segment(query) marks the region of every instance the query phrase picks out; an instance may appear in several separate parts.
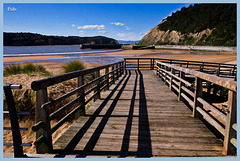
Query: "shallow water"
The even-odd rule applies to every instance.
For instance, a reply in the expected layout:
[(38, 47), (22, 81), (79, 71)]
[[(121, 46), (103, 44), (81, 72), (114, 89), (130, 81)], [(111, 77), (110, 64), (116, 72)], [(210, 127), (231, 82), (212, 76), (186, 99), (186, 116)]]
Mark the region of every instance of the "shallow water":
[(79, 45), (52, 45), (50, 46), (5, 46), (4, 49), (4, 57), (23, 56), (37, 56), (42, 55), (40, 56), (57, 55), (67, 55), (66, 57), (50, 58), (32, 60), (13, 62), (8, 63), (4, 63), (4, 65), (13, 64), (18, 64), (30, 62), (68, 62), (74, 60), (79, 59), (84, 62), (90, 64), (107, 64), (117, 62), (123, 60), (122, 57), (129, 56), (135, 56), (133, 55), (88, 55), (86, 54), (96, 53), (100, 53), (113, 52), (122, 51), (121, 49), (113, 50), (96, 50), (80, 49)]
[(114, 51), (120, 51), (119, 49), (117, 50), (108, 50), (104, 49), (98, 50), (82, 49), (81, 50), (79, 45), (51, 45), (47, 46), (4, 46), (3, 50), (4, 56), (23, 56), (42, 55), (59, 55), (78, 54), (85, 54), (94, 53)]
[(138, 56), (142, 56), (140, 55), (81, 55), (77, 56), (75, 55), (73, 56), (60, 57), (54, 58), (41, 59), (31, 60), (21, 61), (5, 63), (2, 65), (17, 64), (25, 63), (30, 62), (51, 62), (64, 63), (79, 59), (79, 60), (83, 61), (88, 64), (108, 64), (121, 61), (124, 59), (122, 57)]

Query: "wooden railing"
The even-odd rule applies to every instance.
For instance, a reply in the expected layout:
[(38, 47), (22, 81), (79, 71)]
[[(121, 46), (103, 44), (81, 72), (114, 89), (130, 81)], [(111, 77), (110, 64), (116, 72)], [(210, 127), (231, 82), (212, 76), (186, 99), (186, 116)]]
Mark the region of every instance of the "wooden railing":
[(4, 83), (3, 87), (5, 95), (8, 108), (8, 110), (7, 111), (3, 111), (4, 114), (8, 114), (10, 119), (11, 127), (3, 127), (4, 130), (11, 130), (12, 132), (13, 143), (3, 143), (3, 145), (8, 146), (13, 146), (14, 148), (14, 157), (27, 157), (23, 152), (23, 146), (32, 146), (32, 144), (26, 143), (22, 143), (22, 139), (20, 131), (26, 131), (29, 129), (27, 128), (20, 128), (19, 125), (18, 119), (18, 115), (26, 115), (30, 114), (29, 112), (17, 111), (15, 105), (13, 96), (12, 91), (12, 89), (21, 89), (22, 87), (21, 85), (5, 84)]
[[(223, 154), (236, 154), (237, 142), (236, 137), (237, 129), (236, 118), (237, 112), (236, 98), (237, 86), (237, 82), (230, 79), (223, 78), (213, 75), (201, 72), (201, 71), (192, 70), (187, 68), (181, 67), (167, 63), (156, 61), (156, 74), (169, 86), (170, 90), (175, 92), (178, 96), (178, 100), (186, 102), (192, 108), (193, 116), (200, 119), (204, 119), (206, 121), (218, 131), (223, 137)], [(220, 109), (216, 107), (213, 103), (210, 103), (211, 94), (217, 94), (209, 88), (208, 84), (214, 84), (221, 87), (219, 97), (220, 97), (222, 92), (228, 91), (227, 107)]]
[[(95, 100), (100, 98), (100, 92), (105, 89), (109, 89), (110, 85), (115, 83), (115, 82), (124, 72), (124, 60), (113, 64), (87, 69), (69, 73), (40, 80), (32, 82), (31, 86), (36, 92), (36, 123), (31, 130), (36, 131), (36, 140), (35, 142), (37, 153), (48, 153), (53, 150), (52, 139), (52, 134), (60, 127), (71, 117), (75, 114), (76, 116), (85, 115), (86, 106), (91, 100)], [(47, 87), (54, 85), (61, 82), (69, 80), (75, 78), (77, 78), (78, 87), (70, 92), (50, 101), (49, 100), (47, 92)], [(50, 106), (53, 106), (69, 97), (75, 94), (76, 98), (65, 104), (52, 113), (49, 113)], [(49, 122), (54, 119), (65, 111), (70, 109), (73, 105), (77, 106), (67, 114), (60, 119), (52, 128)], [(84, 82), (84, 76), (88, 75), (93, 73), (95, 74), (95, 78), (89, 82)], [(100, 77), (100, 73), (103, 69), (105, 74)], [(86, 99), (87, 94), (89, 97)]]
[(205, 73), (212, 74), (216, 75), (220, 77), (230, 78), (236, 80), (237, 80), (237, 73), (236, 75), (237, 69), (237, 65), (231, 64), (216, 63), (208, 62), (197, 61), (179, 60), (170, 59), (152, 58), (124, 58), (125, 63), (126, 65), (126, 69), (148, 69), (152, 70), (156, 69), (156, 61), (159, 61), (175, 65), (188, 68), (189, 69), (197, 70)]

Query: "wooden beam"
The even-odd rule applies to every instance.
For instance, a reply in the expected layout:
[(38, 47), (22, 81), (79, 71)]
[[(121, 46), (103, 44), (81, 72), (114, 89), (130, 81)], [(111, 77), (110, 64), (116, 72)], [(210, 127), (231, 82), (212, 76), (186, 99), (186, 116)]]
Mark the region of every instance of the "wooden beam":
[(236, 132), (232, 127), (235, 122), (236, 124), (237, 106), (237, 101), (236, 92), (230, 91), (229, 90), (228, 99), (228, 111), (226, 125), (225, 130), (224, 145), (223, 150), (223, 154), (227, 155), (231, 154), (235, 154), (236, 152), (236, 148), (231, 144), (231, 140), (232, 138), (236, 138)]
[(43, 88), (45, 89), (41, 89), (37, 91), (36, 92), (36, 123), (40, 122), (38, 121), (43, 121), (45, 124), (46, 125), (42, 127), (44, 128), (40, 128), (36, 133), (36, 141), (40, 136), (44, 136), (46, 138), (46, 142), (43, 142), (37, 146), (36, 145), (36, 149), (37, 153), (42, 154), (51, 152), (53, 150), (52, 143), (51, 130), (50, 123), (50, 119), (48, 113), (45, 109), (41, 108), (42, 105), (48, 101), (47, 92), (47, 88)]

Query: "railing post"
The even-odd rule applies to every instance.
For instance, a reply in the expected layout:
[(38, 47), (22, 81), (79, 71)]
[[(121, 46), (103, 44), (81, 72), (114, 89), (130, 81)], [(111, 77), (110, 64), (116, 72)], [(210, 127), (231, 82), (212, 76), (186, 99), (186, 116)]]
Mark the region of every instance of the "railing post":
[(47, 92), (47, 88), (45, 88), (36, 91), (36, 123), (40, 122), (38, 121), (43, 121), (45, 124), (45, 126), (36, 131), (36, 139), (37, 139), (42, 136), (45, 138), (45, 141), (40, 144), (36, 145), (36, 149), (37, 153), (38, 153), (42, 154), (51, 152), (53, 150), (51, 132), (50, 119), (48, 113), (46, 109), (42, 109), (41, 106), (48, 101)]
[(217, 71), (217, 76), (221, 75), (220, 74), (220, 69), (221, 67), (219, 63)]
[[(81, 107), (79, 111), (75, 116), (75, 118), (79, 118), (77, 117), (85, 115), (85, 99), (84, 88), (80, 90), (77, 94), (77, 96), (80, 96), (79, 104)], [(78, 87), (82, 86), (83, 84), (84, 86), (84, 76), (82, 75), (83, 76), (79, 76), (78, 79)]]
[(159, 74), (161, 74), (161, 78), (164, 83), (164, 74), (163, 76), (164, 72), (163, 70), (165, 69), (165, 65), (164, 67), (161, 63), (160, 67), (161, 65), (161, 69), (164, 69), (160, 71), (162, 72)]
[(193, 112), (192, 116), (195, 118), (199, 118), (199, 114), (198, 116), (196, 109), (197, 107), (201, 107), (202, 105), (198, 102), (197, 98), (200, 97), (204, 96), (203, 95), (202, 88), (202, 79), (201, 79), (197, 77), (194, 79), (196, 80), (195, 83), (195, 92), (194, 99)]
[(156, 69), (156, 73), (158, 77), (160, 77), (159, 70), (159, 65), (160, 64), (156, 63), (157, 68)]
[(124, 66), (125, 64), (124, 69), (126, 75), (127, 72), (127, 66), (126, 59), (124, 59)]
[(139, 59), (137, 59), (137, 70), (139, 70)]
[[(100, 80), (99, 80), (97, 81), (96, 82), (96, 86), (97, 84), (96, 91), (97, 93), (95, 97), (94, 96), (94, 101), (97, 101), (95, 100), (100, 99)], [(100, 72), (98, 69), (95, 74), (95, 78), (99, 78), (100, 76)]]
[(119, 77), (120, 73), (120, 68), (119, 70), (120, 64), (118, 62), (116, 65), (117, 72), (116, 70), (117, 77), (117, 81), (118, 80), (120, 76)]
[(122, 62), (119, 63), (119, 69), (120, 67), (119, 72), (119, 77), (121, 77), (122, 73)]
[[(170, 83), (170, 87), (169, 85), (170, 88), (170, 91), (172, 91), (172, 88), (173, 76), (171, 75)], [(175, 74), (175, 69), (173, 68), (171, 68), (171, 74), (174, 74)]]
[(115, 68), (115, 65), (112, 65), (112, 81), (113, 83), (111, 84), (115, 84), (115, 70), (114, 72)]
[(12, 134), (14, 150), (14, 157), (24, 157), (23, 151), (23, 147), (21, 146), (22, 142), (21, 134), (19, 130), (19, 126), (17, 112), (15, 106), (13, 95), (11, 89), (11, 84), (4, 84), (4, 91), (6, 98), (6, 100), (8, 108), (10, 120), (12, 130)]
[(120, 64), (120, 77), (123, 75), (124, 71), (124, 63), (122, 61)]
[(199, 67), (199, 71), (202, 72), (203, 70), (203, 66), (201, 64)]
[(150, 70), (153, 70), (153, 59), (151, 57), (150, 61), (151, 59)]
[(223, 149), (223, 154), (225, 155), (236, 154), (236, 149), (230, 142), (232, 138), (236, 138), (236, 132), (232, 127), (235, 122), (236, 124), (237, 107), (237, 103), (236, 92), (230, 91), (229, 89), (228, 102), (228, 110), (226, 123), (225, 130), (224, 144)]
[[(180, 80), (179, 85), (179, 90), (178, 101), (179, 101), (183, 100), (181, 98), (181, 94), (183, 90), (182, 91), (182, 86), (183, 84)], [(184, 79), (185, 75), (185, 73), (181, 71), (180, 72), (180, 76), (179, 77), (183, 79)]]
[[(107, 86), (106, 87), (107, 90), (109, 90), (109, 73), (108, 75), (109, 71), (109, 67), (107, 67), (105, 68), (105, 72), (106, 78), (105, 76)], [(106, 76), (106, 74), (107, 74), (107, 75)]]
[(122, 62), (122, 74), (121, 75), (125, 74), (124, 73), (125, 67), (125, 62)]
[(164, 76), (165, 81), (164, 84), (166, 85), (167, 84), (166, 80), (167, 82), (167, 66), (164, 66), (165, 72), (165, 78)]

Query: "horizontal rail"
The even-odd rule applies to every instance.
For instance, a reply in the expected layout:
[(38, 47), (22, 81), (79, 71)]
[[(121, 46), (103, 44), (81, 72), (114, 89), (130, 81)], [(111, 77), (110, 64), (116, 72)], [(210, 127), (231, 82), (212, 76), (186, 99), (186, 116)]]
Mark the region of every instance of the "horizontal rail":
[[(45, 103), (45, 104), (42, 105), (42, 108), (45, 109), (50, 106), (59, 102), (64, 99), (66, 99), (66, 98), (71, 96), (75, 94), (81, 90), (94, 83), (102, 78), (104, 78), (107, 74), (104, 75), (98, 78), (96, 78), (81, 86), (73, 90), (68, 93), (61, 96), (57, 98)], [(115, 70), (108, 73), (109, 74), (110, 74), (114, 72)], [(85, 93), (86, 96), (89, 93)], [(89, 92), (90, 93), (92, 90), (89, 91)]]
[[(32, 144), (30, 143), (23, 143), (19, 146), (32, 146)], [(14, 143), (3, 143), (4, 146), (14, 146)]]
[(22, 85), (20, 84), (4, 84), (3, 87), (8, 87), (9, 85), (10, 89), (22, 89)]
[(223, 135), (225, 135), (225, 129), (216, 121), (211, 117), (203, 110), (199, 107), (196, 108), (199, 113), (201, 113), (205, 120), (207, 121), (213, 126)]
[(73, 100), (69, 102), (63, 106), (58, 109), (54, 112), (49, 115), (50, 119), (51, 120), (55, 119), (61, 112), (66, 110), (67, 109), (68, 109), (75, 104), (79, 102), (80, 97), (78, 97)]
[(212, 64), (215, 65), (220, 65), (218, 64), (225, 66), (230, 66), (235, 67), (238, 65), (225, 63), (224, 64), (211, 62), (195, 61), (186, 60), (172, 59), (155, 58), (130, 58), (132, 57), (128, 58), (126, 57), (123, 59), (128, 60), (138, 60), (136, 59), (142, 60), (151, 59), (159, 61), (166, 61), (170, 63), (181, 62), (191, 65), (191, 64), (188, 63), (196, 63), (203, 64), (204, 62), (204, 65)]
[[(30, 115), (30, 112), (22, 111), (17, 112), (18, 115)], [(3, 111), (3, 114), (9, 114), (9, 111)]]
[[(12, 127), (3, 127), (3, 130), (12, 130)], [(27, 128), (19, 128), (20, 131), (27, 131), (29, 129)]]
[(204, 73), (197, 71), (181, 67), (180, 67), (173, 65), (160, 62), (157, 62), (157, 63), (174, 69), (185, 73), (188, 74), (193, 75), (207, 81), (211, 82), (215, 84), (223, 87), (233, 91), (236, 92), (237, 90), (237, 82), (235, 81), (224, 78), (218, 77), (210, 74)]
[(81, 107), (82, 106), (79, 106), (77, 107), (65, 116), (59, 121), (57, 121), (59, 122), (55, 124), (51, 129), (51, 133), (53, 133), (62, 125), (66, 122), (66, 119), (67, 121), (69, 117), (70, 117), (78, 111)]
[(187, 93), (193, 97), (194, 97), (194, 93), (190, 90), (183, 86), (181, 88)]
[[(116, 64), (117, 63), (113, 63), (113, 64), (106, 65), (93, 68), (87, 69), (82, 70), (68, 73), (52, 77), (51, 77), (44, 79), (36, 81), (33, 81), (31, 85), (31, 88), (36, 91), (42, 89), (43, 89), (50, 86), (67, 80), (75, 78), (80, 76), (89, 74), (94, 72), (98, 70), (105, 69), (103, 68), (109, 67)], [(120, 63), (119, 61), (118, 63)]]
[(84, 102), (87, 104), (93, 99), (94, 99), (94, 97), (98, 94), (96, 93), (95, 93)]
[(233, 138), (229, 141), (237, 148), (237, 139), (235, 138)]
[(237, 124), (235, 122), (232, 126), (232, 127), (236, 132), (237, 130)]
[(203, 99), (201, 98), (197, 98), (198, 101), (207, 108), (211, 111), (217, 116), (224, 122), (226, 122), (226, 115), (221, 112), (213, 106)]
[(183, 93), (181, 93), (181, 95), (190, 105), (192, 108), (194, 106), (194, 102), (188, 97), (186, 97), (188, 96)]
[(46, 124), (42, 121), (37, 122), (35, 125), (32, 126), (32, 130), (35, 132), (41, 128), (45, 127)]

